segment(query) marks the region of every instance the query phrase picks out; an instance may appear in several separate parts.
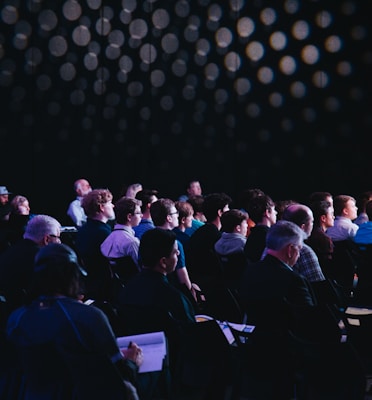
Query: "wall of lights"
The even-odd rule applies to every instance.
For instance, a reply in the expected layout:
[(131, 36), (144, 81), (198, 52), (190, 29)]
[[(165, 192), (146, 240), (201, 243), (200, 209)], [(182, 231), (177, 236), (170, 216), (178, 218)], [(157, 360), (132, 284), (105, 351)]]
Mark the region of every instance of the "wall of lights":
[[(368, 136), (371, 131), (371, 80), (369, 76), (372, 60), (370, 19), (372, 15), (370, 2), (357, 0), (335, 1), (288, 0), (275, 2), (262, 0), (191, 1), (135, 0), (3, 0), (0, 6), (0, 90), (2, 113), (0, 124), (0, 139), (5, 145), (2, 184), (30, 192), (40, 202), (36, 189), (43, 186), (42, 177), (59, 180), (62, 199), (75, 177), (86, 176), (97, 186), (109, 186), (115, 193), (122, 184), (137, 181), (162, 190), (165, 195), (174, 196), (182, 192), (188, 177), (199, 177), (207, 190), (224, 190), (232, 194), (246, 187), (260, 186), (274, 197), (290, 197), (319, 189), (349, 192), (366, 189), (355, 170), (366, 168)], [(16, 172), (14, 166), (19, 163), (24, 166), (22, 173)], [(293, 174), (302, 172), (303, 179), (294, 181)]]

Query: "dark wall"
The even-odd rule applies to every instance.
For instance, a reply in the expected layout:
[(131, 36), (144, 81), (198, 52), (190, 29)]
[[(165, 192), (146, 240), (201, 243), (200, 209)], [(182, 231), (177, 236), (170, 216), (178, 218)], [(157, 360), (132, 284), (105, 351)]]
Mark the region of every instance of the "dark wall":
[(371, 125), (371, 2), (359, 0), (347, 1), (207, 1), (71, 1), (47, 0), (40, 2), (2, 1), (0, 8), (0, 23), (1, 169), (0, 184), (15, 192), (29, 196), (32, 211), (49, 213), (62, 218), (68, 203), (73, 198), (72, 183), (76, 178), (85, 177), (96, 187), (109, 187), (116, 197), (123, 185), (135, 182), (159, 189), (162, 195), (174, 198), (183, 192), (187, 181), (195, 177), (200, 179), (205, 192), (225, 191), (235, 198), (241, 190), (250, 187), (260, 187), (275, 199), (294, 198), (302, 201), (311, 191), (324, 190), (355, 195), (371, 187), (369, 175)]

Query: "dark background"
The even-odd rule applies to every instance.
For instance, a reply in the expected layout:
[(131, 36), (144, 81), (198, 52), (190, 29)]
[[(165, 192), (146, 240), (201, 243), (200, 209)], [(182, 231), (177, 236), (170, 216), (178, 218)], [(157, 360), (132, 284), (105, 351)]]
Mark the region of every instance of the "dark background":
[(116, 199), (124, 185), (140, 181), (144, 187), (159, 189), (162, 196), (174, 198), (183, 193), (189, 179), (198, 178), (205, 192), (224, 191), (236, 199), (243, 188), (259, 187), (277, 200), (292, 198), (304, 202), (310, 192), (319, 190), (355, 195), (372, 187), (370, 176), (372, 36), (371, 32), (372, 2), (363, 0), (337, 1), (197, 1), (89, 0), (76, 2), (71, 0), (18, 1), (2, 0), (0, 7), (0, 77), (1, 117), (0, 121), (1, 165), (0, 185), (29, 198), (32, 212), (52, 214), (64, 222), (67, 205), (75, 197), (71, 186), (76, 178), (86, 177), (94, 187), (109, 187)]

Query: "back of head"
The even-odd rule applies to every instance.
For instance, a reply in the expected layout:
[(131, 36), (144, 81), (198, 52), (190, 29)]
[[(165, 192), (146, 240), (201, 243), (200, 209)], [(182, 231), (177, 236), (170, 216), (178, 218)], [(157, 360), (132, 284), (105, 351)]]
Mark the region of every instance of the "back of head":
[(139, 250), (139, 254), (144, 267), (153, 268), (158, 264), (159, 260), (163, 257), (168, 257), (171, 253), (173, 249), (174, 243), (176, 239), (176, 235), (173, 231), (159, 228), (155, 228), (149, 230), (145, 232), (141, 238)]
[(248, 213), (245, 212), (238, 209), (232, 209), (223, 213), (221, 217), (221, 231), (229, 233), (233, 232), (236, 226), (241, 224), (243, 221), (248, 219)]
[(195, 213), (199, 212), (203, 212), (204, 195), (194, 195), (193, 196), (189, 196), (189, 197), (187, 200), (188, 204), (189, 202), (193, 208), (194, 212)]
[(113, 197), (112, 193), (107, 189), (94, 189), (85, 196), (83, 198), (82, 202), (82, 206), (88, 218), (93, 218), (100, 213), (100, 206), (110, 201), (112, 201)]
[(147, 204), (152, 203), (158, 199), (158, 191), (154, 189), (145, 189), (138, 191), (134, 197), (142, 202), (141, 209), (143, 211), (145, 211), (147, 207)]
[(27, 224), (25, 229), (24, 238), (32, 240), (38, 243), (42, 241), (45, 235), (56, 235), (56, 233), (60, 231), (61, 225), (56, 219), (48, 215), (38, 214), (29, 220)]
[(308, 206), (302, 204), (296, 203), (297, 204), (292, 204), (286, 207), (286, 208), (283, 213), (282, 218), (283, 220), (290, 221), (294, 223), (298, 226), (304, 225), (304, 224), (308, 223), (310, 217), (309, 213), (310, 209)]
[(227, 205), (229, 205), (233, 202), (230, 196), (222, 192), (217, 193), (213, 193), (209, 194), (204, 198), (203, 207), (203, 211), (207, 221), (211, 221), (215, 220), (218, 216), (218, 211), (223, 209)]
[(65, 244), (57, 243), (52, 243), (40, 249), (35, 257), (32, 287), (32, 293), (35, 295), (63, 295), (75, 298), (81, 293), (80, 282), (80, 278), (87, 275), (86, 271), (79, 265), (78, 258), (74, 250)]
[(276, 224), (272, 225), (269, 230), (266, 237), (266, 247), (273, 250), (278, 251), (280, 250), (289, 244), (301, 245), (305, 238), (305, 234), (303, 230), (296, 224), (290, 221), (284, 220), (279, 220)]

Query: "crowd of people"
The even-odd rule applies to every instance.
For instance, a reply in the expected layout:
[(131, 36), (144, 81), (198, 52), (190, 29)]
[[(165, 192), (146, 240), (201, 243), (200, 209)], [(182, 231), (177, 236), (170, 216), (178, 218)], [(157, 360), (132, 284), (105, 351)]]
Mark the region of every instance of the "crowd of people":
[[(237, 200), (222, 192), (204, 194), (199, 180), (190, 181), (184, 194), (175, 199), (161, 197), (158, 190), (144, 187), (139, 183), (128, 186), (117, 200), (108, 188), (92, 188), (88, 180), (82, 177), (73, 183), (76, 196), (66, 208), (66, 215), (74, 228), (67, 231), (55, 217), (45, 214), (31, 214), (29, 201), (24, 195), (10, 193), (5, 185), (0, 187), (0, 291), (6, 305), (2, 310), (2, 345), (4, 352), (0, 381), (0, 394), (18, 392), (27, 398), (56, 398), (53, 393), (63, 393), (66, 398), (84, 399), (96, 392), (109, 399), (147, 399), (165, 396), (159, 385), (152, 386), (137, 373), (143, 359), (142, 349), (135, 343), (124, 351), (119, 350), (115, 337), (129, 333), (160, 329), (166, 332), (170, 347), (171, 396), (194, 396), (197, 390), (206, 399), (225, 399), (227, 389), (233, 380), (236, 361), (230, 347), (221, 345), (218, 333), (201, 334), (196, 314), (207, 314), (218, 320), (255, 325), (250, 354), (254, 367), (246, 371), (253, 379), (254, 398), (287, 400), (295, 398), (363, 399), (366, 384), (367, 364), (355, 349), (353, 341), (345, 341), (344, 311), (348, 305), (372, 306), (372, 281), (367, 272), (369, 248), (372, 243), (372, 191), (356, 196), (318, 192), (309, 193), (306, 204), (292, 199), (276, 200), (259, 188), (245, 189)], [(89, 386), (88, 363), (95, 366), (94, 376), (102, 374), (98, 365), (110, 365), (121, 377), (120, 384), (108, 386), (101, 380)], [(317, 344), (321, 350), (316, 361), (309, 364), (298, 347), (301, 340)], [(165, 316), (160, 327), (149, 318), (147, 325), (138, 318), (128, 318), (131, 308)], [(330, 367), (337, 378), (323, 379)], [(299, 370), (304, 378), (298, 379)]]

